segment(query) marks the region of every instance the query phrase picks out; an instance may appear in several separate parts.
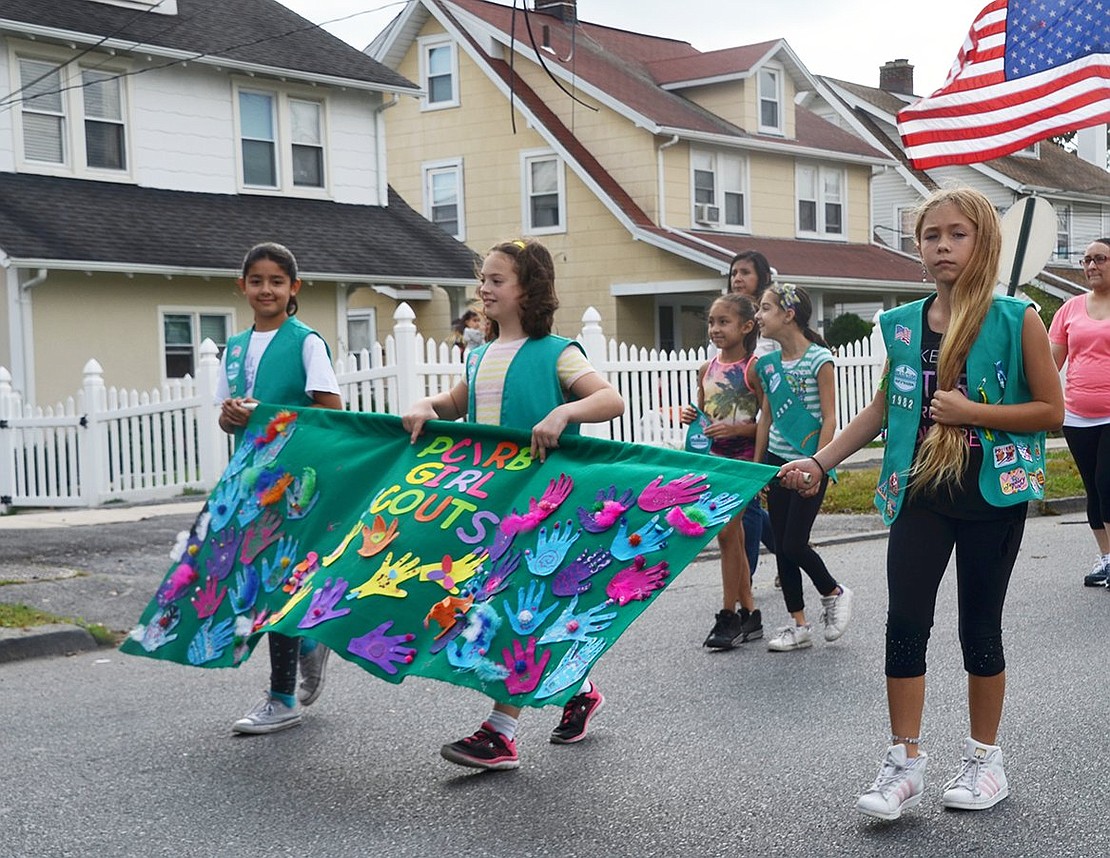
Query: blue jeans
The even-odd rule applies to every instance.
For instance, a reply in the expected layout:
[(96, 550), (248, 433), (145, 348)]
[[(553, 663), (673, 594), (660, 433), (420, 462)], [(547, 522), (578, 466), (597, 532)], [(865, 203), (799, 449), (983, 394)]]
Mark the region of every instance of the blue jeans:
[(746, 506), (742, 520), (745, 542), (745, 548), (751, 574), (754, 578), (759, 556), (759, 548), (761, 540), (771, 554), (775, 552), (774, 538), (767, 511), (761, 505), (758, 495)]

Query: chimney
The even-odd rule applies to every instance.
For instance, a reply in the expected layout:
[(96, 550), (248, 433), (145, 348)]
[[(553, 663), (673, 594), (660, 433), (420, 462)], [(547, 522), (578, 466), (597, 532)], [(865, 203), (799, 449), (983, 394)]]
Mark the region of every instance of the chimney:
[(880, 67), (879, 88), (884, 91), (893, 93), (913, 95), (913, 74), (914, 66), (905, 59), (896, 59), (886, 63)]
[(565, 23), (573, 24), (577, 23), (577, 15), (576, 0), (534, 0), (534, 12), (552, 16)]

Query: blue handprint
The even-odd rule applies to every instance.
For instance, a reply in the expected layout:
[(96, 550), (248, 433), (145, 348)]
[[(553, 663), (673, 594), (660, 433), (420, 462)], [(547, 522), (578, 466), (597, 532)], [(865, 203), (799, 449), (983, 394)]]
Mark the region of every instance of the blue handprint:
[(208, 505), (208, 509), (211, 515), (211, 529), (214, 534), (221, 531), (231, 520), (242, 497), (241, 488), (241, 481), (237, 475), (226, 479), (217, 486), (213, 493)]
[(180, 620), (180, 609), (175, 605), (169, 605), (156, 612), (145, 626), (140, 626), (130, 633), (130, 637), (139, 642), (143, 649), (149, 652), (153, 652), (162, 646), (173, 641), (179, 636), (173, 632)]
[(476, 605), (467, 615), (467, 623), (460, 635), (456, 637), (446, 649), (446, 655), (451, 666), (465, 670), (477, 669), (480, 663), (485, 660), (490, 651), (490, 645), (501, 621), (495, 609), (488, 605)]
[(538, 533), (535, 554), (526, 549), (524, 553), (529, 570), (537, 576), (546, 576), (552, 574), (562, 562), (572, 545), (581, 535), (581, 531), (574, 529), (570, 520), (563, 523), (555, 522), (549, 538), (546, 526), (541, 526)]
[(237, 519), (241, 526), (245, 526), (251, 523), (262, 513), (263, 508), (258, 491), (246, 492), (237, 514)]
[(232, 642), (234, 636), (233, 631), (235, 617), (227, 618), (213, 628), (214, 617), (208, 617), (198, 631), (189, 645), (187, 653), (188, 661), (194, 665), (200, 665), (219, 659), (228, 645)]
[(666, 540), (673, 532), (674, 528), (664, 528), (658, 524), (659, 515), (657, 514), (638, 530), (631, 534), (627, 534), (627, 518), (622, 517), (617, 533), (610, 548), (611, 554), (616, 558), (622, 560), (629, 560), (636, 556), (645, 554), (665, 548), (667, 544)]
[(546, 594), (546, 585), (541, 582), (533, 580), (529, 582), (527, 589), (523, 586), (518, 589), (518, 603), (515, 612), (508, 600), (504, 600), (504, 607), (511, 626), (518, 634), (526, 636), (532, 634), (558, 606), (557, 602), (541, 612), (540, 607)]
[(602, 613), (610, 606), (608, 602), (603, 602), (580, 613), (575, 613), (579, 597), (575, 595), (553, 624), (543, 634), (537, 643), (544, 644), (572, 640), (583, 641), (590, 635), (608, 628), (617, 616), (616, 612)]
[(257, 434), (249, 431), (244, 433), (243, 439), (231, 457), (225, 472), (225, 476), (229, 477), (237, 475), (250, 464), (255, 448), (255, 441)]
[(300, 543), (291, 536), (285, 536), (278, 542), (272, 565), (265, 557), (262, 562), (262, 577), (264, 589), (268, 593), (272, 592), (278, 588), (286, 578), (288, 571), (293, 564)]
[(234, 584), (229, 591), (229, 596), (233, 611), (236, 615), (245, 614), (253, 608), (261, 586), (261, 579), (257, 570), (253, 565), (247, 565), (236, 571)]
[(546, 676), (535, 694), (536, 700), (549, 697), (569, 687), (583, 678), (588, 671), (592, 663), (604, 649), (605, 640), (597, 638), (588, 638), (580, 642), (576, 641), (563, 657), (559, 664)]
[(744, 501), (741, 495), (734, 493), (721, 493), (711, 498), (711, 492), (705, 492), (696, 503), (683, 509), (689, 517), (697, 520), (696, 515), (703, 516), (706, 526), (713, 526), (727, 522), (734, 517), (734, 510), (744, 506)]

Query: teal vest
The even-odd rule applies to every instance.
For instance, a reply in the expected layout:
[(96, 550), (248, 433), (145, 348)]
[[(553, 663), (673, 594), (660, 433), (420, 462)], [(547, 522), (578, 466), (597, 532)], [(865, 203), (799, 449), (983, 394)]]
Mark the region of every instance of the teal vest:
[[(925, 298), (881, 314), (879, 322), (888, 355), (888, 367), (885, 381), (887, 437), (882, 469), (874, 503), (888, 525), (897, 517), (904, 499), (923, 407), (921, 344)], [(1023, 368), (1022, 337), (1025, 310), (1031, 302), (996, 295), (965, 364), (970, 397), (981, 402), (1009, 404), (1028, 402), (1032, 397)], [(1019, 434), (986, 428), (975, 428), (984, 450), (978, 485), (984, 499), (994, 507), (1007, 507), (1043, 497), (1045, 433)]]
[[(572, 340), (554, 335), (536, 339), (529, 338), (521, 347), (509, 365), (504, 385), (499, 425), (529, 431), (553, 409), (567, 400), (558, 379), (557, 366), (558, 357), (569, 344), (584, 352), (580, 344)], [(468, 388), (467, 420), (473, 423), (476, 412), (475, 383), (479, 366), (490, 344), (486, 343), (467, 354), (466, 373)], [(567, 424), (564, 434), (578, 434), (580, 430), (578, 424)]]
[[(771, 419), (782, 436), (800, 455), (811, 456), (817, 452), (822, 422), (812, 415), (801, 400), (796, 397), (787, 382), (783, 369), (781, 351), (777, 349), (760, 357), (756, 366), (758, 378), (767, 396), (771, 412)], [(835, 469), (828, 471), (828, 476), (835, 482), (837, 478)]]

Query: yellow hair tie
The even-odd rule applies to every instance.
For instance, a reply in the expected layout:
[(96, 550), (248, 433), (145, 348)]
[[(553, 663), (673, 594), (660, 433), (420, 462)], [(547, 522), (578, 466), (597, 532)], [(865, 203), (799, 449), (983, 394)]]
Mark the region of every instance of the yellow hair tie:
[(526, 243), (522, 240), (518, 239), (511, 242), (511, 243), (517, 246), (521, 249), (525, 249)]

